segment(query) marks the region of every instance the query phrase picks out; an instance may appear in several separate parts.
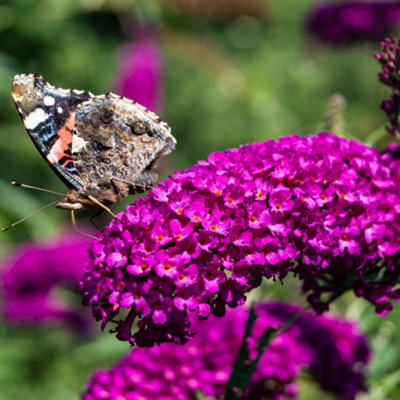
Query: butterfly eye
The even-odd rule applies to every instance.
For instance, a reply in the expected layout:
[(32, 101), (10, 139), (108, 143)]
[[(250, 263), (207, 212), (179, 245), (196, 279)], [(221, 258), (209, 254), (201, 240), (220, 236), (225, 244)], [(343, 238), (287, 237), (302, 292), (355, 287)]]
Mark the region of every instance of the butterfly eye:
[(149, 127), (145, 122), (141, 121), (136, 121), (138, 122), (134, 122), (131, 126), (132, 131), (136, 134), (141, 135), (146, 133), (149, 131)]
[(105, 123), (110, 123), (113, 118), (113, 114), (114, 114), (112, 110), (108, 108), (106, 108), (101, 111), (101, 120)]

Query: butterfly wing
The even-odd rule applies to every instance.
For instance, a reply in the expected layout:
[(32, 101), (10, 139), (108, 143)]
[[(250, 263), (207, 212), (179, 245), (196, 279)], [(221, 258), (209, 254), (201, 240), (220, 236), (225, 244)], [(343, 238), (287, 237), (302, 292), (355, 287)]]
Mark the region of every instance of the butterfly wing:
[(84, 183), (72, 160), (72, 145), (76, 111), (78, 105), (95, 97), (88, 91), (66, 90), (57, 88), (49, 84), (38, 74), (25, 74), (15, 76), (12, 85), (12, 95), (20, 116), (28, 133), (41, 154), (57, 174), (69, 188), (81, 189)]
[(74, 199), (72, 207), (68, 196), (58, 203), (58, 207), (72, 209), (92, 207), (86, 199), (91, 196), (107, 205), (120, 201), (124, 196), (146, 190), (155, 184), (156, 175), (152, 169), (156, 160), (174, 149), (176, 141), (171, 134), (169, 126), (155, 114), (139, 104), (111, 93), (95, 97), (89, 92), (56, 88), (49, 84), (39, 75), (16, 75), (13, 82), (12, 94), (22, 120), (32, 140), (42, 155), (53, 169), (70, 189)]

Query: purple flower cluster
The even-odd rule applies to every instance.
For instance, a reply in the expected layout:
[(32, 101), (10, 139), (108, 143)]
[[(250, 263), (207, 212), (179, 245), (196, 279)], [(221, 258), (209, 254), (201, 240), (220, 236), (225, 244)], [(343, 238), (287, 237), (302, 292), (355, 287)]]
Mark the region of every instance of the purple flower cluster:
[(119, 57), (119, 69), (114, 86), (117, 94), (131, 99), (155, 112), (160, 113), (161, 106), (162, 71), (163, 69), (161, 52), (157, 42), (154, 37), (154, 33), (143, 27), (138, 34), (139, 38), (131, 43), (121, 46), (118, 51)]
[(37, 243), (25, 243), (1, 264), (2, 305), (4, 317), (10, 322), (18, 324), (25, 323), (34, 323), (65, 322), (77, 328), (84, 329), (88, 326), (88, 316), (82, 312), (79, 301), (75, 304), (68, 303), (58, 292), (60, 288), (73, 287), (78, 293), (79, 282), (82, 277), (84, 266), (88, 259), (88, 250), (90, 241), (79, 235), (69, 233), (61, 236), (55, 240)]
[(387, 100), (382, 101), (380, 107), (388, 117), (390, 124), (391, 125), (386, 127), (389, 133), (393, 134), (398, 139), (400, 139), (400, 124), (399, 120), (400, 106), (400, 46), (396, 38), (386, 38), (381, 44), (382, 52), (375, 54), (375, 58), (379, 61), (382, 67), (379, 77), (380, 82), (390, 87), (392, 91), (391, 97)]
[[(206, 321), (193, 322), (199, 334), (185, 346), (169, 343), (149, 349), (135, 348), (116, 365), (109, 370), (98, 370), (89, 381), (83, 400), (104, 400), (108, 399), (143, 400), (157, 399), (164, 400), (194, 400), (196, 392), (202, 392), (209, 397), (218, 398), (223, 394), (243, 337), (247, 310), (242, 308), (228, 311), (224, 318), (218, 321), (213, 317)], [(340, 399), (353, 400), (357, 393), (364, 390), (364, 370), (369, 360), (370, 353), (365, 339), (354, 324), (332, 316), (315, 317), (312, 313), (308, 312), (299, 317), (291, 328), (273, 340), (261, 358), (250, 384), (241, 398), (255, 400), (263, 398), (279, 399), (296, 397), (298, 390), (296, 381), (303, 369), (308, 369), (322, 388), (334, 394)], [(280, 303), (262, 303), (255, 308), (258, 317), (248, 341), (248, 350), (253, 359), (257, 353), (255, 347), (260, 337), (268, 327), (277, 327), (301, 310), (298, 306)]]
[(400, 27), (400, 4), (396, 1), (344, 1), (346, 2), (334, 3), (331, 2), (319, 4), (313, 9), (308, 18), (307, 25), (309, 32), (320, 40), (335, 44), (340, 44), (359, 41), (381, 40), (395, 29)]
[[(226, 306), (235, 307), (245, 302), (245, 293), (260, 285), (262, 277), (284, 279), (290, 271), (303, 280), (303, 290), (309, 293), (308, 300), (319, 313), (326, 310), (330, 300), (347, 290), (352, 289), (375, 305), (378, 313), (384, 316), (392, 307), (391, 300), (399, 300), (400, 292), (393, 288), (399, 280), (400, 224), (400, 162), (393, 157), (395, 152), (383, 154), (358, 142), (323, 133), (317, 136), (303, 137), (291, 136), (210, 154), (209, 159), (176, 174), (151, 190), (146, 198), (140, 198), (109, 224), (91, 248), (90, 257), (82, 283), (85, 304), (92, 305), (96, 320), (102, 320), (104, 326), (110, 321), (116, 323), (117, 338), (142, 346), (171, 341), (184, 342), (192, 335), (188, 314), (194, 313), (201, 318), (224, 315)], [(131, 309), (122, 321), (114, 318), (124, 309)], [(131, 327), (136, 319), (138, 329), (132, 336)]]

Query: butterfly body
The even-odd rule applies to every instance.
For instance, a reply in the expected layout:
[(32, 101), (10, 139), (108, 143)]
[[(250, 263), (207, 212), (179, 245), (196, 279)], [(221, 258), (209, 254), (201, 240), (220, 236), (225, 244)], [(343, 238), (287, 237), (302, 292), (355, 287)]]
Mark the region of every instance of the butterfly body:
[(96, 96), (86, 91), (60, 89), (49, 84), (38, 74), (16, 75), (13, 81), (12, 94), (21, 118), (31, 138), (41, 154), (70, 190), (64, 198), (58, 202), (57, 207), (72, 210), (98, 208), (99, 204), (94, 199), (105, 205), (116, 203), (128, 195), (142, 192), (154, 186), (157, 176), (153, 169), (156, 161), (173, 150), (176, 143), (168, 125), (160, 120), (158, 116), (141, 105), (112, 93)]

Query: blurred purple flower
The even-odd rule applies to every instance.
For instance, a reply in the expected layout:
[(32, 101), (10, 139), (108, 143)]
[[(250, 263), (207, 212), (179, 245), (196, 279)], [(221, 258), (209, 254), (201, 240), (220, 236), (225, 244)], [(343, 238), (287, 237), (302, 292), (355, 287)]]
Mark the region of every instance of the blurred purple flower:
[(335, 44), (340, 44), (358, 41), (381, 40), (395, 29), (400, 27), (400, 3), (397, 1), (346, 1), (338, 3), (327, 2), (319, 3), (311, 12), (308, 18), (307, 25), (309, 32), (319, 39), (328, 42)]
[(398, 139), (400, 139), (400, 123), (399, 119), (400, 109), (400, 46), (397, 38), (387, 38), (381, 42), (382, 53), (375, 53), (375, 58), (378, 60), (382, 67), (379, 77), (380, 82), (390, 87), (392, 91), (392, 94), (390, 98), (381, 102), (380, 107), (389, 119), (390, 125), (386, 127), (387, 131), (393, 135)]
[(76, 328), (85, 330), (88, 326), (90, 319), (82, 309), (79, 300), (75, 304), (61, 296), (60, 289), (73, 287), (77, 293), (79, 289), (78, 281), (82, 278), (83, 268), (88, 259), (89, 240), (79, 235), (69, 233), (61, 236), (55, 240), (37, 243), (26, 243), (22, 245), (7, 259), (1, 265), (2, 305), (4, 317), (11, 323), (19, 324), (28, 323), (44, 323), (65, 322)]
[[(198, 333), (192, 341), (184, 346), (169, 343), (149, 349), (135, 348), (116, 365), (109, 370), (98, 370), (88, 382), (87, 391), (83, 396), (82, 400), (131, 399), (193, 400), (196, 392), (202, 392), (207, 396), (218, 398), (222, 396), (243, 337), (247, 313), (247, 309), (239, 308), (228, 312), (224, 318), (218, 321), (213, 317), (206, 321), (194, 321), (194, 328)], [(369, 351), (365, 337), (361, 335), (355, 325), (337, 317), (329, 316), (315, 317), (310, 311), (299, 317), (291, 328), (273, 340), (260, 361), (249, 385), (242, 398), (255, 400), (263, 398), (279, 399), (296, 397), (298, 391), (297, 380), (302, 370), (309, 369), (322, 389), (330, 392), (340, 399), (353, 400), (357, 393), (364, 390), (364, 371), (370, 357)], [(256, 312), (259, 317), (253, 327), (252, 334), (248, 341), (248, 348), (252, 359), (257, 355), (256, 347), (260, 337), (268, 327), (277, 327), (300, 311), (300, 307), (282, 303), (266, 303), (256, 306)]]
[[(90, 258), (82, 283), (82, 288), (85, 294), (84, 303), (92, 306), (97, 320), (101, 319), (103, 328), (110, 321), (116, 322), (117, 337), (143, 347), (164, 342), (185, 342), (192, 334), (188, 314), (193, 312), (203, 319), (211, 313), (223, 316), (226, 306), (235, 307), (245, 302), (245, 293), (260, 285), (262, 277), (284, 279), (290, 270), (303, 281), (303, 290), (309, 293), (308, 300), (318, 312), (326, 311), (330, 298), (352, 289), (375, 305), (378, 313), (384, 316), (392, 307), (391, 300), (399, 300), (400, 292), (393, 288), (399, 280), (400, 224), (400, 161), (393, 159), (394, 151), (384, 154), (357, 142), (323, 133), (317, 136), (303, 137), (291, 136), (210, 154), (209, 159), (174, 175), (151, 190), (146, 198), (140, 198), (109, 224), (90, 250)], [(131, 310), (123, 321), (114, 319), (124, 307)], [(132, 336), (131, 325), (138, 318), (138, 329)]]
[(159, 114), (161, 113), (162, 73), (163, 68), (162, 63), (162, 55), (154, 33), (149, 29), (141, 28), (138, 33), (138, 38), (131, 43), (121, 46), (118, 50), (119, 66), (114, 86), (117, 94), (133, 100), (153, 111)]

